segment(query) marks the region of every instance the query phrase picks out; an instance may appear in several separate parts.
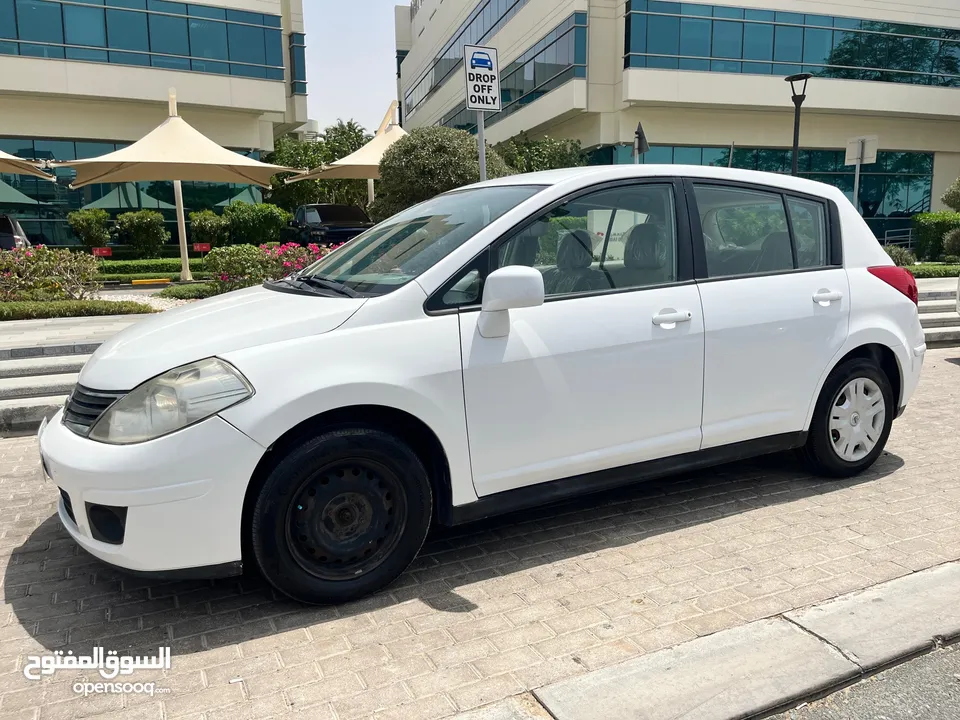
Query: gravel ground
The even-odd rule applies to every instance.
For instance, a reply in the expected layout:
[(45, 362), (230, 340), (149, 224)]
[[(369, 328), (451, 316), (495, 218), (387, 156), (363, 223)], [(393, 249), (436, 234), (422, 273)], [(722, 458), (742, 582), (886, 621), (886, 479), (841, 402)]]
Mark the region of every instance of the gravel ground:
[(181, 306), (195, 301), (160, 298), (154, 295), (149, 295), (133, 293), (119, 293), (112, 292), (108, 293), (99, 293), (97, 297), (102, 300), (117, 302), (130, 301), (143, 303), (158, 310), (166, 310)]

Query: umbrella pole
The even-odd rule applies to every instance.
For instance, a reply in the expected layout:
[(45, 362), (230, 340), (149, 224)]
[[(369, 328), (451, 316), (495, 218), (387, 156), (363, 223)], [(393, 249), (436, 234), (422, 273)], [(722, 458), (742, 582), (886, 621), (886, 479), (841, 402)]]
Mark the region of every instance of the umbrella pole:
[(175, 201), (182, 268), (181, 273), (181, 280), (185, 282), (193, 280), (190, 268), (187, 246), (186, 226), (185, 219), (183, 198), (181, 181), (177, 180), (174, 184)]
[(375, 197), (375, 183), (374, 179), (368, 179), (368, 203), (373, 204)]

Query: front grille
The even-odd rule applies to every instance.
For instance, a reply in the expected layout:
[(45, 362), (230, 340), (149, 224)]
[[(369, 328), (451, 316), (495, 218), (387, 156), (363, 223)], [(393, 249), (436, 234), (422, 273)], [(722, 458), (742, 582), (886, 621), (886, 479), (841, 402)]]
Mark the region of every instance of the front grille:
[(123, 391), (105, 391), (93, 390), (77, 384), (71, 394), (64, 409), (63, 421), (66, 426), (74, 432), (84, 437), (88, 435), (92, 427), (108, 407), (128, 393)]
[(364, 229), (360, 228), (354, 228), (350, 229), (339, 230), (333, 229), (327, 229), (325, 235), (325, 242), (331, 244), (336, 244), (348, 241), (364, 232)]
[(76, 521), (70, 497), (67, 492), (61, 488), (57, 488), (59, 489), (64, 506), (66, 512), (69, 518), (76, 524)]

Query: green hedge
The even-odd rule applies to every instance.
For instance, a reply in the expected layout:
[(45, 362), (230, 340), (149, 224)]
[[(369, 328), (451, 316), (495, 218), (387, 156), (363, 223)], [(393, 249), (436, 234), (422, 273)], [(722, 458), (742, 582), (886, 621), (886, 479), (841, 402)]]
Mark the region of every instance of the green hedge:
[[(157, 273), (114, 273), (98, 275), (96, 279), (100, 282), (112, 282), (129, 283), (135, 280), (159, 280), (168, 279), (173, 282), (180, 282), (180, 273), (162, 272)], [(194, 279), (199, 280), (206, 280), (212, 277), (212, 273), (198, 272), (192, 272)]]
[[(103, 259), (101, 273), (110, 274), (180, 273), (181, 269), (181, 261), (177, 259), (116, 260), (115, 260)], [(205, 268), (201, 259), (190, 259), (190, 267), (192, 271), (201, 271)]]
[(218, 294), (218, 290), (215, 285), (208, 283), (196, 283), (192, 284), (187, 284), (171, 286), (160, 291), (156, 296), (164, 298), (187, 300), (207, 298)]
[(64, 300), (60, 301), (36, 301), (0, 302), (0, 321), (7, 321), (29, 319), (40, 319), (74, 317), (153, 313), (157, 311), (147, 305), (136, 302), (114, 302), (102, 300)]
[(944, 251), (943, 245), (944, 235), (954, 228), (960, 228), (960, 213), (944, 211), (931, 213), (921, 213), (913, 216), (913, 223), (916, 239), (916, 254), (921, 260), (935, 261), (940, 259)]
[(941, 278), (957, 278), (960, 274), (960, 265), (921, 264), (909, 267), (910, 272), (918, 279)]

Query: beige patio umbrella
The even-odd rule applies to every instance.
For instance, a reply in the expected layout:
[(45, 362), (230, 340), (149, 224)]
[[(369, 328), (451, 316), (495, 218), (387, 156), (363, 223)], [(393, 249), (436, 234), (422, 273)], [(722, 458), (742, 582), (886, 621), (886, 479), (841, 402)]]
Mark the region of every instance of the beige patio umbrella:
[(175, 90), (170, 89), (169, 117), (158, 127), (130, 146), (96, 158), (54, 163), (52, 167), (70, 167), (76, 169), (77, 175), (70, 188), (76, 188), (95, 183), (117, 183), (143, 181), (173, 181), (174, 186), (182, 265), (181, 279), (192, 280), (187, 250), (184, 210), (181, 181), (225, 182), (253, 184), (269, 188), (272, 175), (284, 172), (300, 172), (295, 169), (263, 163), (223, 148), (199, 132), (178, 116)]
[(394, 124), (394, 113), (399, 104), (394, 100), (374, 138), (357, 151), (341, 159), (286, 180), (287, 184), (305, 180), (328, 179), (368, 179), (369, 202), (374, 201), (374, 180), (380, 178), (379, 165), (384, 154), (389, 147), (407, 134), (399, 125)]
[(2, 151), (0, 151), (0, 173), (8, 173), (26, 175), (40, 178), (54, 182), (56, 182), (56, 178), (44, 172), (39, 169), (43, 163), (30, 161), (19, 158)]

